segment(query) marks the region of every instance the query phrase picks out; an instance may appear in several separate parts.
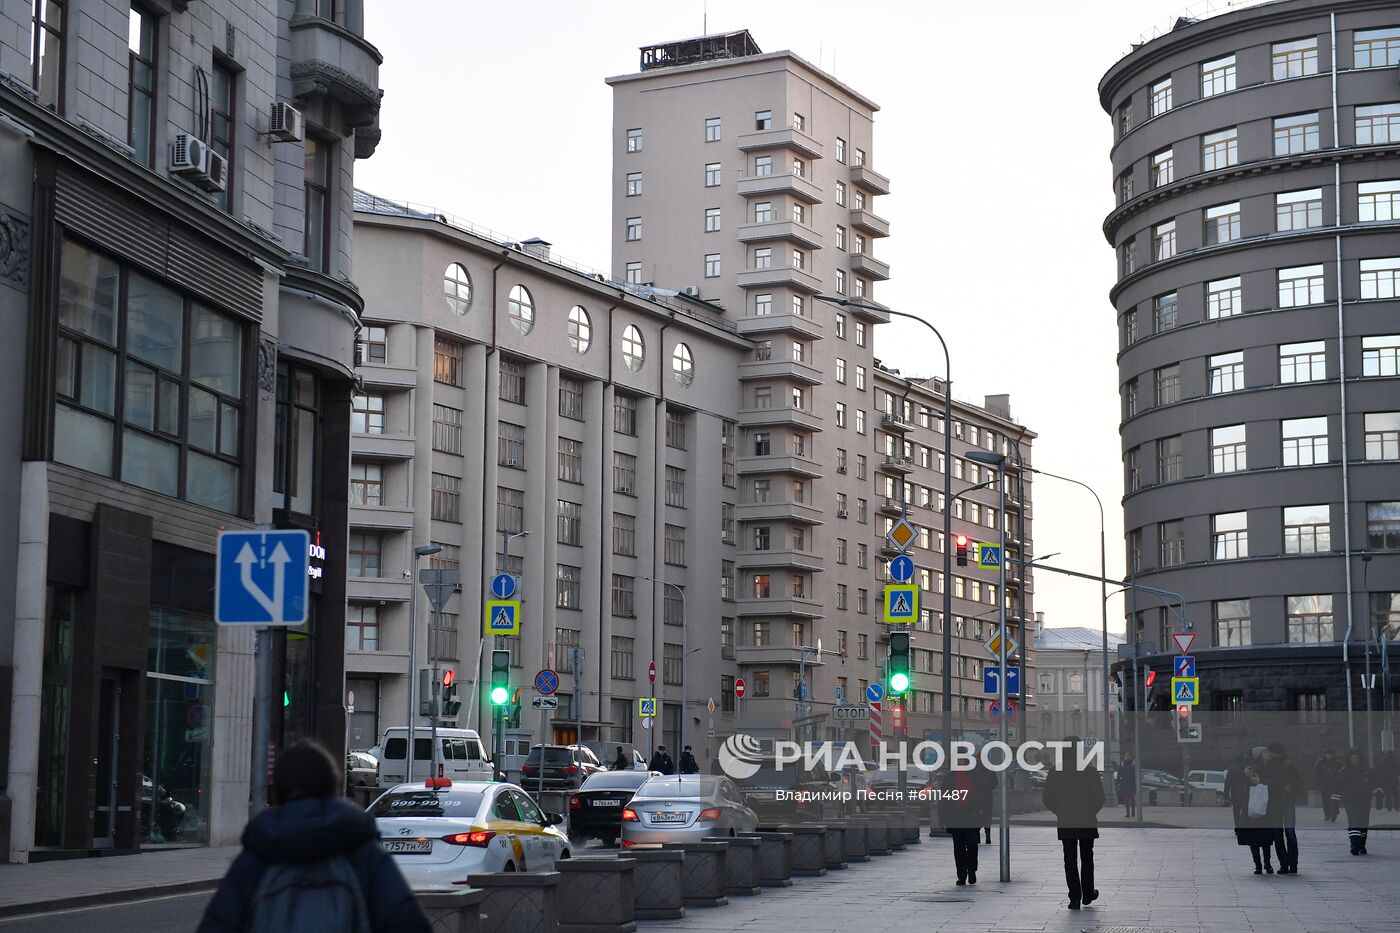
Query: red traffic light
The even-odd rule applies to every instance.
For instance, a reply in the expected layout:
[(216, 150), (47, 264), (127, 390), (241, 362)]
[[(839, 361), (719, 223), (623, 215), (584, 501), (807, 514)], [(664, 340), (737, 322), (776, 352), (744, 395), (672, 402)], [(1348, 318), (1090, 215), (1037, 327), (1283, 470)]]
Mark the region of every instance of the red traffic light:
[(960, 548), (966, 548), (968, 545), (968, 537), (964, 534), (958, 534), (955, 539), (956, 546)]
[(1146, 675), (1146, 686), (1150, 689), (1154, 684), (1156, 676), (1156, 670), (1149, 670)]
[(1191, 712), (1191, 707), (1188, 705), (1181, 705), (1176, 708), (1179, 718), (1183, 720), (1189, 719)]
[(448, 670), (443, 673), (442, 681), (443, 687), (451, 686), (455, 679), (455, 671), (451, 670)]

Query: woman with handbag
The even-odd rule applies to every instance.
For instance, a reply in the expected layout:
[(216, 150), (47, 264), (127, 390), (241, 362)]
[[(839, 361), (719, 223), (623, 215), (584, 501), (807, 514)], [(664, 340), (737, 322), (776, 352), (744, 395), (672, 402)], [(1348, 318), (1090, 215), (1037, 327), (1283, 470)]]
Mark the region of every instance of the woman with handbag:
[(1234, 805), (1237, 844), (1249, 847), (1253, 861), (1255, 874), (1274, 874), (1271, 858), (1271, 849), (1275, 834), (1269, 819), (1269, 787), (1261, 782), (1259, 775), (1252, 766), (1243, 770), (1247, 789), (1240, 796), (1245, 798)]

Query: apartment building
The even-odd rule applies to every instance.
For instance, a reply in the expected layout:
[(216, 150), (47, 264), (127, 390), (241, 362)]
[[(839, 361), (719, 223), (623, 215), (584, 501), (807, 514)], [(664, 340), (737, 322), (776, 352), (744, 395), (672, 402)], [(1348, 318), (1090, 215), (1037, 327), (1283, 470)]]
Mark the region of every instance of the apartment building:
[[(267, 779), (266, 759), (285, 741), (312, 734), (334, 749), (344, 743), (343, 670), (348, 454), (353, 347), (362, 302), (351, 282), (351, 179), (356, 159), (371, 156), (378, 138), (378, 53), (363, 37), (362, 2), (35, 0), (4, 4), (0, 17), (0, 304), (8, 338), (0, 349), (0, 467), (8, 494), (0, 525), (0, 644), (0, 847), (12, 861), (140, 850), (165, 844), (235, 844), (249, 815), (250, 782)], [(311, 624), (263, 637), (281, 697), (267, 749), (252, 749), (254, 633), (213, 622), (214, 556), (218, 531), (268, 526), (306, 528), (313, 536)]]

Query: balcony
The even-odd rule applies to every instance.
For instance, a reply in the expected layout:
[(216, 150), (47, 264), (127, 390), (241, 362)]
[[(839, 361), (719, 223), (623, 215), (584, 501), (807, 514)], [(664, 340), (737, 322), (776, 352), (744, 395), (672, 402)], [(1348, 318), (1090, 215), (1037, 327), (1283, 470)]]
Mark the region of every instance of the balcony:
[(877, 466), (878, 471), (898, 475), (906, 475), (912, 472), (914, 465), (913, 461), (903, 457), (886, 455)]
[(906, 432), (913, 429), (914, 425), (900, 415), (886, 412), (881, 414), (881, 427), (887, 430), (894, 431)]
[[(766, 666), (798, 666), (802, 663), (800, 648), (771, 645), (769, 646), (737, 646), (734, 651), (736, 662), (741, 665)], [(818, 657), (809, 652), (806, 661), (808, 667), (821, 663)], [(762, 699), (782, 700), (786, 702), (787, 698), (776, 694)], [(742, 702), (751, 702), (747, 696)]]
[(749, 269), (739, 273), (735, 283), (742, 288), (750, 288), (768, 286), (789, 287), (817, 294), (823, 290), (820, 279), (809, 271), (791, 266), (776, 266), (759, 269)]
[(404, 460), (414, 457), (415, 441), (413, 435), (389, 434), (365, 434), (357, 433), (351, 435), (351, 448), (354, 455), (368, 459), (387, 460)]
[(823, 431), (822, 418), (806, 410), (787, 407), (775, 407), (760, 409), (744, 409), (739, 411), (739, 422), (745, 426), (771, 425), (803, 429), (809, 431)]
[(410, 599), (412, 592), (411, 581), (401, 577), (397, 569), (387, 567), (382, 570), (385, 575), (380, 577), (364, 577), (348, 576), (346, 582), (346, 596), (353, 600), (370, 601), (405, 602)]
[(793, 455), (779, 455), (764, 456), (740, 456), (737, 463), (737, 472), (741, 475), (755, 475), (783, 473), (812, 478), (822, 478), (822, 467), (814, 461)]
[(799, 197), (813, 205), (822, 203), (821, 189), (805, 177), (791, 174), (776, 174), (772, 175), (753, 175), (744, 177), (739, 180), (736, 187), (737, 193), (743, 196), (789, 194)]
[(741, 225), (737, 229), (737, 239), (742, 242), (760, 242), (774, 240), (786, 240), (801, 244), (812, 249), (820, 249), (823, 245), (823, 236), (808, 226), (789, 220), (778, 220), (767, 222)]
[(811, 525), (822, 525), (822, 513), (815, 506), (804, 503), (775, 499), (767, 502), (739, 503), (736, 508), (736, 518), (741, 521), (791, 521)]
[(889, 323), (891, 319), (884, 306), (867, 298), (855, 299), (873, 307), (864, 307), (856, 305), (847, 306), (847, 310), (854, 316), (867, 319), (877, 323)]
[(412, 509), (381, 506), (356, 506), (352, 504), (349, 513), (349, 524), (356, 529), (369, 530), (412, 530), (414, 517)]
[(738, 149), (746, 152), (776, 148), (780, 147), (793, 150), (812, 159), (819, 159), (823, 157), (823, 147), (820, 143), (800, 130), (792, 127), (756, 131), (738, 136)]
[(400, 389), (411, 389), (415, 387), (417, 379), (417, 370), (406, 367), (393, 367), (378, 363), (362, 363), (357, 366), (355, 371), (367, 386)]
[(741, 550), (738, 554), (737, 566), (744, 569), (781, 567), (813, 572), (819, 572), (825, 569), (825, 561), (823, 557), (805, 552), (790, 550), (769, 550), (765, 551)]
[(851, 226), (857, 229), (865, 231), (873, 236), (882, 238), (889, 236), (889, 222), (867, 210), (855, 210), (850, 213)]
[(883, 497), (878, 510), (881, 514), (894, 517), (899, 516), (903, 514), (903, 509), (899, 500), (889, 497)]
[(318, 98), (328, 98), (338, 103), (344, 131), (375, 126), (379, 112), (381, 94), (378, 82), (378, 70), (383, 58), (375, 47), (350, 30), (326, 18), (300, 11), (289, 21), (291, 72), (294, 95), (302, 107), (316, 102)]
[[(813, 598), (803, 597), (775, 596), (765, 599), (741, 598), (738, 602), (738, 611), (740, 615), (773, 617), (780, 616), (811, 618), (820, 618), (823, 614), (822, 604)], [(795, 652), (797, 649), (787, 649)]]
[(822, 380), (820, 371), (811, 365), (784, 358), (779, 358), (774, 353), (772, 359), (747, 362), (739, 368), (739, 379), (744, 380), (759, 380), (782, 379), (813, 385), (820, 384)]
[(799, 315), (788, 313), (765, 315), (752, 315), (738, 319), (735, 324), (739, 334), (750, 337), (780, 331), (793, 331), (814, 339), (823, 339), (822, 326), (814, 317), (807, 315)]
[(850, 172), (851, 183), (877, 195), (890, 194), (890, 183), (889, 179), (868, 166), (852, 166)]
[(859, 275), (863, 275), (876, 280), (888, 280), (890, 271), (889, 265), (876, 259), (868, 253), (857, 253), (850, 256), (850, 263), (852, 271)]

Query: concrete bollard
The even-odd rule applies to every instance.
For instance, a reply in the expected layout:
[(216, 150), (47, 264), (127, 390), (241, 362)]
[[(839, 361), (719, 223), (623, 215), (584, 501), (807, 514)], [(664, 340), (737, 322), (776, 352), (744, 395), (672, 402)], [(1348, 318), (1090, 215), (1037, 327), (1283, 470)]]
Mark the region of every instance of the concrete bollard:
[(636, 930), (634, 876), (637, 863), (634, 859), (623, 856), (615, 859), (599, 858), (573, 858), (556, 862), (556, 870), (560, 875), (559, 900), (565, 907), (559, 922), (559, 933), (632, 933)]
[(792, 885), (791, 877), (792, 871), (791, 863), (792, 843), (792, 833), (769, 831), (758, 831), (747, 835), (760, 839), (759, 858), (760, 883), (765, 887), (787, 887)]
[(828, 870), (845, 870), (848, 866), (845, 853), (845, 841), (846, 825), (844, 821), (828, 821), (826, 825), (826, 831), (824, 847), (824, 867)]
[(892, 849), (889, 842), (889, 837), (887, 824), (883, 816), (866, 816), (863, 821), (866, 829), (868, 850), (871, 855), (878, 856), (887, 856), (892, 854)]
[(679, 919), (685, 916), (683, 896), (683, 881), (686, 854), (682, 851), (651, 849), (627, 849), (626, 857), (635, 860), (634, 885), (634, 917), (639, 920)]
[(727, 904), (728, 873), (727, 862), (728, 842), (703, 841), (701, 842), (663, 843), (662, 850), (681, 851), (684, 855), (684, 868), (682, 882), (682, 896), (686, 907), (719, 907)]
[(917, 812), (905, 812), (901, 811), (900, 828), (906, 846), (920, 844), (922, 837), (921, 828)]
[(451, 891), (421, 893), (416, 895), (416, 900), (428, 919), (432, 933), (479, 933), (481, 926), (480, 912), (485, 892), (474, 888), (456, 888)]
[(726, 843), (727, 895), (732, 896), (748, 896), (762, 894), (760, 875), (760, 839), (747, 836), (732, 836), (730, 837), (707, 837), (701, 841)]
[(558, 925), (557, 895), (560, 876), (557, 872), (534, 873), (514, 872), (500, 872), (468, 875), (468, 885), (483, 890), (483, 899), (480, 906), (481, 918), (480, 933), (555, 933)]
[(792, 860), (792, 875), (797, 876), (821, 876), (826, 874), (826, 863), (825, 846), (826, 826), (822, 824), (789, 824), (781, 827), (783, 832), (791, 833), (793, 837)]
[(864, 816), (849, 816), (846, 822), (846, 842), (845, 853), (848, 862), (868, 862), (871, 858), (869, 849), (867, 828)]

